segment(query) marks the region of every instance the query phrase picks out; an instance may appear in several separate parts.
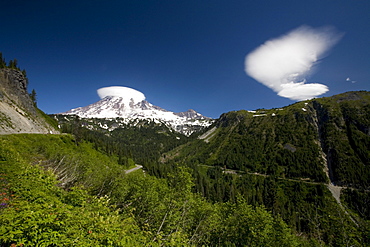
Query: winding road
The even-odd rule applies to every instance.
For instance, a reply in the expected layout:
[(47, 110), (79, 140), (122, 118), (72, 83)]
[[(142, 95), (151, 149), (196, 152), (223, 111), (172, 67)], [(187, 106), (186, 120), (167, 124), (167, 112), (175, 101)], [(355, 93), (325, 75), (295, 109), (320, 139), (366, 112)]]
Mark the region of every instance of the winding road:
[(132, 172), (143, 168), (143, 166), (141, 165), (135, 164), (136, 167), (133, 168), (125, 171), (125, 174), (128, 174)]

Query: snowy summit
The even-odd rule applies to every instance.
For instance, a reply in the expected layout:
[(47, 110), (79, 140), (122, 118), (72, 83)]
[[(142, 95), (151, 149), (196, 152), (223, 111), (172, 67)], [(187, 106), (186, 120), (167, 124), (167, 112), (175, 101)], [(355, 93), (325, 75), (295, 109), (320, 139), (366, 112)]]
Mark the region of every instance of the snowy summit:
[(156, 122), (157, 123), (163, 123), (174, 130), (187, 135), (193, 134), (193, 127), (207, 127), (214, 121), (191, 109), (185, 112), (175, 113), (161, 108), (152, 104), (145, 100), (145, 95), (139, 91), (131, 88), (118, 86), (99, 88), (97, 92), (101, 100), (88, 106), (75, 108), (60, 114), (72, 115), (76, 115), (82, 118), (100, 118), (111, 119), (120, 118), (122, 122), (126, 124), (137, 119), (144, 119)]

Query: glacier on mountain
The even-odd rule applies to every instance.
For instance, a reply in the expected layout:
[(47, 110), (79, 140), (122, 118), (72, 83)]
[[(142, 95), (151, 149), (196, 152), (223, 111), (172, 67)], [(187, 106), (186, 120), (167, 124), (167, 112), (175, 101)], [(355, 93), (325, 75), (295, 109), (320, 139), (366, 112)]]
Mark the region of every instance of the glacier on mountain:
[[(161, 108), (152, 104), (145, 100), (140, 101), (138, 102), (132, 98), (129, 100), (120, 96), (113, 96), (109, 95), (97, 102), (84, 107), (79, 107), (60, 114), (69, 115), (76, 115), (82, 118), (89, 119), (93, 118), (104, 119), (116, 119), (117, 124), (114, 126), (119, 127), (123, 124), (135, 125), (138, 121), (135, 120), (145, 120), (154, 122), (160, 124), (164, 124), (175, 131), (179, 132), (188, 136), (197, 130), (207, 127), (212, 124), (214, 120), (203, 115), (191, 109), (185, 112), (175, 113)], [(100, 126), (103, 128), (108, 128), (108, 126)]]

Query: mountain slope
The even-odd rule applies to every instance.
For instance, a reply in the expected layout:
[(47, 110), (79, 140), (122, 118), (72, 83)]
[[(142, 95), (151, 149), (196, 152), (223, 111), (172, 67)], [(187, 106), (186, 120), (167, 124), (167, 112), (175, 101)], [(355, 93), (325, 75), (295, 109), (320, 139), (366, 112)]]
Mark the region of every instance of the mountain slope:
[(80, 118), (75, 115), (52, 115), (58, 121), (61, 131), (65, 133), (70, 133), (76, 136), (77, 140), (87, 140), (94, 143), (96, 148), (110, 154), (114, 153), (119, 156), (126, 155), (143, 165), (149, 162), (156, 162), (162, 153), (166, 152), (186, 142), (190, 138), (169, 128), (164, 124), (155, 122), (147, 119), (133, 119), (126, 124), (119, 121), (128, 121), (125, 119), (110, 119), (88, 118)]
[[(160, 162), (154, 169), (160, 171), (173, 164), (182, 164), (192, 168), (196, 184), (196, 191), (212, 201), (234, 201), (241, 196), (251, 205), (264, 205), (276, 215), (280, 215), (291, 227), (302, 234), (321, 239), (330, 246), (345, 246), (349, 235), (357, 228), (361, 233), (355, 234), (366, 247), (369, 243), (368, 234), (370, 229), (369, 225), (370, 171), (370, 135), (369, 131), (370, 121), (370, 92), (349, 92), (331, 97), (299, 102), (289, 106), (277, 109), (249, 111), (236, 111), (223, 114), (218, 120), (196, 139), (191, 140), (162, 155)], [(348, 229), (340, 228), (347, 225)], [(362, 246), (360, 243), (353, 246)]]
[(27, 92), (27, 80), (23, 74), (17, 70), (8, 68), (0, 69), (0, 134), (21, 133), (57, 133), (58, 131), (51, 123), (50, 118), (47, 116), (37, 108)]
[(241, 244), (245, 246), (274, 246), (275, 240), (284, 246), (310, 246), (306, 239), (295, 235), (278, 216), (274, 216), (263, 207), (252, 207), (242, 200), (235, 207), (228, 204), (212, 204), (191, 191), (192, 181), (187, 169), (179, 168), (174, 172), (172, 177), (167, 179), (159, 179), (139, 171), (126, 173), (123, 167), (116, 162), (116, 157), (105, 155), (95, 150), (91, 143), (82, 142), (77, 145), (76, 140), (71, 135), (38, 135), (23, 134), (0, 136), (0, 184), (2, 191), (0, 195), (0, 246), (10, 246), (11, 240), (29, 246), (68, 246), (146, 246), (237, 246)]
[(280, 109), (260, 110), (254, 112), (242, 111), (225, 113), (210, 127), (208, 131), (193, 141), (174, 150), (166, 155), (162, 162), (174, 162), (196, 163), (264, 174), (269, 174), (284, 177), (303, 179), (319, 182), (330, 181), (337, 185), (368, 189), (370, 188), (370, 121), (370, 92), (349, 92), (336, 96), (301, 102)]
[[(76, 115), (81, 118), (90, 119), (94, 118), (97, 119), (115, 119), (117, 124), (114, 126), (130, 125), (134, 125), (135, 120), (149, 120), (154, 122), (163, 124), (176, 131), (188, 136), (192, 134), (192, 133), (210, 125), (213, 121), (213, 120), (198, 113), (193, 110), (189, 110), (186, 112), (175, 113), (163, 109), (148, 102), (149, 101), (144, 100), (136, 102), (132, 99), (129, 100), (126, 98), (115, 96), (107, 96), (99, 101), (88, 106), (76, 108), (60, 114), (63, 115)], [(117, 127), (112, 126), (110, 130), (112, 130)]]

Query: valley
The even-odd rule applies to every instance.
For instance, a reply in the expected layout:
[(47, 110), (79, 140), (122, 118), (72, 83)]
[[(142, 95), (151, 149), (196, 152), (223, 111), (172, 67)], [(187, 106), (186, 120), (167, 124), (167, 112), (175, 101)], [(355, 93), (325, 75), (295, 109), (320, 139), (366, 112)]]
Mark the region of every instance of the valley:
[[(24, 242), (26, 246), (75, 246), (83, 244), (89, 246), (274, 246), (278, 243), (284, 246), (365, 246), (369, 244), (370, 186), (370, 93), (365, 91), (348, 92), (330, 97), (309, 100), (274, 109), (243, 110), (224, 113), (217, 119), (210, 119), (192, 110), (180, 113), (173, 113), (144, 101), (127, 103), (128, 101), (117, 96), (109, 96), (96, 103), (61, 114), (45, 115), (31, 100), (26, 88), (17, 95), (9, 84), (20, 82), (0, 78), (1, 103), (7, 107), (1, 108), (0, 126), (5, 134), (0, 136), (0, 206), (0, 244), (7, 244), (14, 240)], [(14, 111), (30, 120), (28, 130), (12, 118)]]

